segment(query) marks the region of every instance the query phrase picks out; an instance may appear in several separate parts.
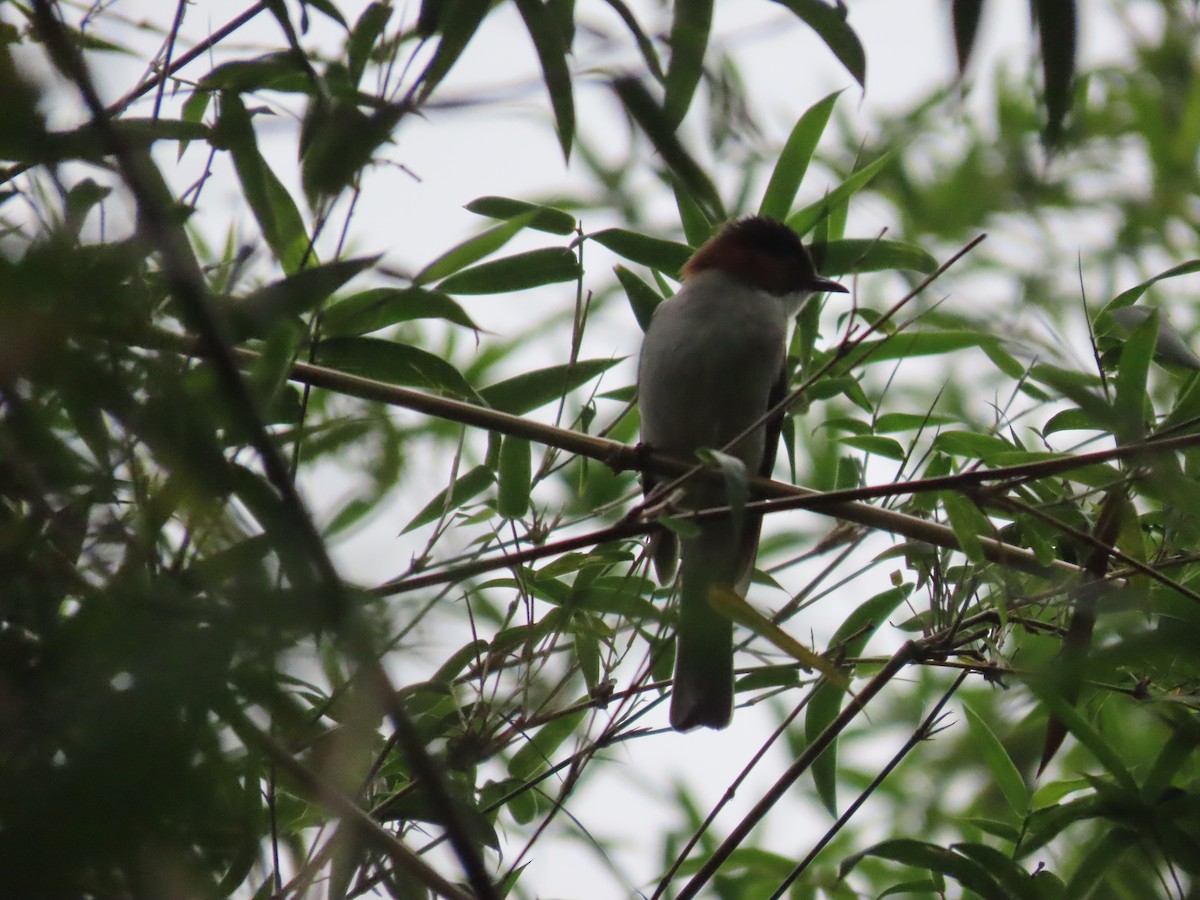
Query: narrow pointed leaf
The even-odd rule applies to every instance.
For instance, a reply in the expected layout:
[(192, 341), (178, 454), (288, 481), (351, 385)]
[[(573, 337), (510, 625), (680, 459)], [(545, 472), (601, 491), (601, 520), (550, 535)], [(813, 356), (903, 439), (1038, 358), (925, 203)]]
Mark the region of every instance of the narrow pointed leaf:
[(572, 234), (576, 228), (576, 218), (562, 209), (499, 196), (485, 196), (472, 201), (464, 206), (467, 210), (478, 215), (501, 220), (509, 220), (528, 213), (533, 214), (528, 223), (528, 227), (535, 230), (561, 235)]
[(318, 364), (354, 375), (394, 385), (423, 388), (478, 402), (480, 397), (456, 368), (444, 358), (412, 346), (373, 338), (359, 337), (346, 337), (323, 341), (318, 345), (317, 358)]
[(413, 285), (417, 286), (442, 279), (474, 263), (502, 247), (514, 236), (527, 226), (534, 216), (534, 211), (528, 211), (498, 225), (455, 246), (430, 263), (413, 278)]
[(322, 332), (327, 337), (346, 337), (368, 334), (401, 322), (423, 319), (440, 319), (468, 328), (478, 330), (477, 326), (461, 306), (449, 296), (436, 291), (419, 288), (373, 288), (341, 299), (327, 309), (322, 316)]
[(975, 46), (984, 0), (952, 0), (951, 12), (958, 72), (960, 77), (964, 74)]
[(443, 515), (467, 503), (489, 488), (495, 481), (495, 476), (491, 469), (485, 466), (477, 466), (459, 478), (448, 488), (440, 492), (402, 529), (402, 535), (437, 520)]
[(676, 134), (676, 125), (652, 97), (644, 85), (635, 78), (621, 78), (613, 81), (613, 88), (630, 115), (646, 135), (668, 169), (693, 196), (695, 200), (714, 221), (724, 220), (726, 216), (718, 191), (703, 169), (686, 150)]
[(870, 239), (844, 239), (811, 245), (810, 250), (820, 272), (829, 276), (891, 270), (909, 270), (928, 274), (937, 269), (937, 259), (922, 248), (902, 242)]
[(1047, 120), (1044, 138), (1048, 146), (1053, 147), (1061, 142), (1064, 121), (1070, 109), (1077, 48), (1077, 14), (1075, 0), (1031, 0), (1040, 38)]
[(671, 127), (678, 127), (688, 111), (703, 71), (703, 65), (712, 24), (713, 0), (688, 0), (688, 2), (677, 2), (672, 5), (672, 22), (669, 39), (671, 57), (665, 80), (664, 114)]
[(529, 512), (532, 467), (531, 462), (531, 448), (528, 440), (505, 434), (501, 443), (498, 472), (499, 478), (497, 501), (497, 510), (502, 517), (510, 519), (520, 519)]
[(839, 90), (828, 95), (809, 108), (794, 125), (773, 170), (759, 208), (759, 214), (783, 221), (790, 212), (800, 185), (841, 91)]
[(819, 222), (837, 208), (847, 203), (850, 197), (866, 186), (891, 160), (893, 154), (889, 152), (857, 171), (818, 201), (800, 210), (787, 219), (787, 224), (801, 236), (808, 234)]
[(561, 247), (553, 247), (534, 250), (482, 263), (455, 273), (438, 284), (438, 290), (450, 294), (494, 294), (525, 290), (544, 285), (576, 280), (582, 275), (579, 261), (571, 250)]
[(522, 415), (548, 403), (556, 401), (569, 392), (581, 386), (621, 362), (620, 358), (579, 361), (570, 365), (560, 365), (522, 374), (482, 389), (478, 392), (487, 404), (495, 409), (515, 415)]
[(590, 234), (587, 238), (604, 246), (620, 256), (631, 261), (662, 272), (673, 278), (678, 278), (680, 271), (694, 251), (688, 245), (645, 235), (623, 229), (611, 228)]
[(555, 121), (560, 144), (565, 159), (569, 159), (575, 128), (575, 114), (570, 70), (567, 61), (568, 46), (563, 34), (560, 23), (540, 0), (514, 0), (532, 40), (540, 62)]
[(1010, 755), (983, 718), (970, 705), (963, 705), (971, 736), (993, 778), (1011, 809), (1019, 816), (1025, 816), (1029, 809), (1029, 791)]
[[(830, 642), (830, 652), (838, 657), (852, 657), (860, 655), (871, 637), (885, 622), (894, 609), (906, 598), (911, 588), (907, 586), (890, 589), (873, 596), (853, 611), (836, 631)], [(847, 690), (826, 680), (814, 690), (807, 709), (804, 728), (806, 739), (811, 743), (840, 713)], [(837, 816), (836, 783), (838, 741), (834, 740), (812, 766), (814, 784), (823, 803), (833, 816)]]
[[(425, 28), (431, 21), (440, 31), (440, 37), (436, 51), (418, 79), (420, 86), (418, 101), (426, 100), (448, 73), (467, 46), (491, 8), (490, 0), (434, 0), (423, 5), (417, 29)], [(429, 9), (437, 10), (426, 15)]]
[(643, 333), (647, 329), (654, 311), (663, 298), (656, 290), (627, 268), (619, 265), (614, 268), (618, 279), (625, 291), (637, 322)]

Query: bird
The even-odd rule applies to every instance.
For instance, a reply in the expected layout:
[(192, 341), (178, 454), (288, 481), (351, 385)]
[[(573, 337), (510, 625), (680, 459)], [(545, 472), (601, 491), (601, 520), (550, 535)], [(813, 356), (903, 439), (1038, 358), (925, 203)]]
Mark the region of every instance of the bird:
[[(681, 288), (657, 306), (644, 333), (638, 364), (638, 402), (642, 447), (691, 459), (701, 449), (723, 450), (743, 463), (748, 474), (771, 476), (782, 423), (781, 410), (731, 447), (725, 446), (761, 419), (787, 395), (787, 350), (789, 323), (812, 293), (848, 291), (843, 285), (819, 276), (799, 236), (783, 222), (757, 215), (731, 221), (694, 253), (681, 270)], [(695, 532), (680, 536), (661, 528), (652, 538), (650, 551), (658, 579), (665, 584), (673, 580), (677, 553), (679, 564), (678, 618), (670, 723), (677, 732), (702, 727), (721, 730), (731, 722), (733, 709), (733, 623), (711, 606), (709, 597), (713, 587), (731, 590), (744, 598), (753, 572), (762, 518), (749, 513), (697, 520)], [(692, 510), (730, 505), (723, 487), (691, 478), (683, 483), (677, 502)], [(644, 472), (641, 486), (648, 496), (666, 477)]]

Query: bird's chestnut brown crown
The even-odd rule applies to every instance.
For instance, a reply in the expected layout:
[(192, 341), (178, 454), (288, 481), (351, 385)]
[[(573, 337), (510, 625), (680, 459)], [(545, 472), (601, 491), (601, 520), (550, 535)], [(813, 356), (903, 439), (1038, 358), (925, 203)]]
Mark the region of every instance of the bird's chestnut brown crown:
[(683, 268), (684, 278), (708, 269), (719, 269), (739, 279), (778, 296), (804, 291), (813, 292), (820, 291), (847, 292), (846, 287), (817, 275), (810, 257), (796, 233), (782, 222), (763, 217), (748, 217), (731, 223), (697, 250)]

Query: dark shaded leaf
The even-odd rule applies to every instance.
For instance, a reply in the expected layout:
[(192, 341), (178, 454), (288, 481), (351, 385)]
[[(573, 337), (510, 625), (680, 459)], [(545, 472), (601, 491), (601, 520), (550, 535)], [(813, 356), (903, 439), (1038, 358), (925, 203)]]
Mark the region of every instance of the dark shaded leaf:
[(264, 336), (278, 319), (300, 315), (314, 310), (346, 282), (375, 263), (379, 257), (368, 257), (337, 261), (304, 269), (225, 305), (239, 338)]
[(632, 12), (623, 0), (604, 0), (615, 11), (632, 34), (648, 70), (654, 79), (661, 83), (665, 79), (659, 58), (655, 50), (653, 42), (640, 26)]
[(512, 218), (456, 245), (423, 268), (413, 279), (414, 287), (442, 279), (466, 267), (499, 249), (531, 222), (536, 212), (528, 211)]
[(774, 0), (790, 10), (816, 32), (860, 86), (865, 88), (866, 66), (865, 54), (858, 36), (846, 21), (847, 11), (844, 3), (840, 2), (832, 6), (821, 0)]
[(371, 333), (401, 322), (430, 318), (445, 320), (457, 325), (477, 330), (477, 326), (459, 304), (450, 297), (437, 291), (417, 287), (411, 288), (372, 288), (337, 301), (324, 312), (322, 319), (322, 332), (329, 337), (346, 337)]
[(576, 218), (568, 212), (556, 208), (498, 196), (484, 196), (471, 201), (464, 208), (475, 214), (497, 219), (508, 220), (527, 214), (533, 214), (528, 223), (528, 227), (535, 230), (562, 235), (572, 234), (576, 228)]
[(367, 63), (392, 14), (392, 8), (387, 4), (379, 2), (371, 2), (358, 18), (347, 40), (346, 49), (348, 69), (352, 83), (359, 84)]
[(565, 159), (569, 159), (575, 128), (575, 114), (570, 70), (567, 62), (568, 44), (564, 37), (560, 22), (540, 0), (514, 0), (532, 40), (539, 59), (554, 115), (559, 142)]
[(654, 311), (663, 298), (656, 290), (627, 268), (619, 265), (614, 268), (619, 281), (626, 292), (630, 305), (640, 329), (644, 332), (648, 327)]
[(443, 358), (413, 346), (367, 337), (331, 338), (318, 344), (316, 360), (318, 364), (354, 375), (396, 385), (423, 388), (446, 393), (459, 398), (479, 402), (479, 397), (462, 375), (452, 364)]
[(259, 151), (251, 120), (238, 94), (223, 90), (220, 95), (220, 113), (214, 131), (214, 145), (230, 149), (235, 169), (245, 197), (257, 221), (267, 243), (275, 254), (285, 272), (290, 274), (299, 270), (305, 261), (313, 259), (306, 229), (295, 202), (267, 164)]
[(951, 12), (958, 72), (961, 77), (965, 72), (975, 45), (984, 0), (952, 0)]
[(702, 168), (685, 149), (675, 132), (675, 125), (655, 101), (642, 83), (635, 78), (621, 78), (613, 81), (613, 88), (629, 114), (646, 135), (668, 169), (693, 196), (712, 221), (723, 221), (726, 216), (718, 191)]
[(1075, 0), (1031, 0), (1034, 16), (1038, 26), (1042, 56), (1045, 100), (1047, 116), (1045, 132), (1045, 143), (1052, 148), (1061, 143), (1064, 121), (1070, 109), (1077, 48), (1077, 16)]
[(687, 113), (700, 80), (712, 22), (713, 0), (689, 0), (689, 2), (677, 2), (672, 5), (672, 23), (669, 38), (671, 57), (665, 79), (664, 116), (672, 128), (677, 128)]
[(197, 88), (203, 91), (228, 91), (237, 94), (266, 89), (307, 93), (311, 93), (311, 81), (301, 58), (291, 51), (287, 50), (268, 54), (250, 60), (237, 60), (220, 65), (198, 81)]
[(694, 251), (687, 245), (618, 228), (610, 228), (587, 235), (588, 240), (593, 240), (624, 258), (664, 273), (673, 278), (678, 279), (680, 271)]
[(420, 86), (417, 102), (422, 102), (429, 97), (457, 61), (491, 8), (490, 0), (428, 0), (423, 4), (417, 29), (426, 37), (432, 34), (431, 24), (441, 35), (436, 51), (418, 79)]
[(906, 839), (896, 839), (882, 842), (847, 859), (842, 868), (843, 875), (863, 857), (873, 856), (924, 869), (952, 879), (986, 900), (1014, 900), (993, 877), (986, 867), (949, 849), (921, 841)]

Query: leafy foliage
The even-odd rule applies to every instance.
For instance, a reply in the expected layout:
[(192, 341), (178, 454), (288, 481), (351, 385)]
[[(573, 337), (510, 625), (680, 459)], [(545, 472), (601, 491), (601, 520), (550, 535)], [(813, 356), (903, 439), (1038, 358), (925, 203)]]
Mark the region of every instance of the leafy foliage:
[[(37, 1), (0, 8), (0, 575), (0, 854), (12, 896), (539, 896), (556, 848), (580, 837), (617, 892), (670, 896), (1191, 897), (1198, 888), (1200, 597), (1200, 383), (1192, 283), (1199, 190), (1195, 10), (1174, 0), (1108, 5), (1030, 1), (1038, 36), (1024, 70), (976, 71), (985, 3), (950, 5), (959, 72), (995, 89), (984, 113), (940, 91), (861, 132), (838, 91), (795, 113), (776, 143), (760, 135), (749, 87), (714, 27), (725, 4), (677, 2), (649, 12), (608, 0), (606, 25), (569, 0), (260, 3), (191, 44), (188, 7), (152, 26), (165, 36), (154, 74), (105, 107), (97, 92), (115, 58), (142, 58), (114, 9)], [(790, 417), (775, 483), (741, 485), (769, 515), (751, 604), (772, 606), (771, 622), (741, 612), (737, 731), (772, 752), (745, 756), (749, 810), (729, 821), (731, 791), (711, 808), (681, 772), (648, 772), (651, 745), (687, 758), (705, 739), (662, 732), (675, 617), (670, 588), (653, 581), (641, 538), (653, 528), (694, 528), (682, 510), (649, 524), (636, 498), (639, 467), (682, 473), (693, 464), (637, 452), (630, 371), (604, 334), (644, 327), (692, 251), (727, 217), (756, 211), (784, 220), (805, 237), (821, 270), (855, 285), (853, 300), (809, 302), (792, 336)], [(480, 41), (504, 28), (523, 30), (546, 95), (546, 139), (581, 185), (566, 195), (478, 197), (466, 206), (486, 227), (428, 257), (393, 266), (382, 238), (357, 232), (356, 204), (402, 151), (410, 123), (468, 122), (487, 143), (489, 92), (465, 100), (459, 76)], [(870, 88), (865, 48), (843, 3), (779, 0), (780, 25), (814, 40), (855, 86)], [(1083, 16), (1127, 15), (1148, 15), (1124, 61), (1081, 71), (1075, 48)], [(656, 833), (623, 808), (587, 806), (586, 792), (621, 785), (673, 808)], [(623, 159), (595, 136), (582, 86), (593, 83), (630, 126)], [(500, 336), (480, 327), (487, 303), (537, 298), (554, 311)], [(858, 210), (870, 204), (894, 222), (886, 238)], [(267, 47), (241, 39), (258, 19), (271, 20)], [(410, 233), (423, 227), (420, 211), (400, 209)], [(628, 50), (621, 69), (598, 46)]]

